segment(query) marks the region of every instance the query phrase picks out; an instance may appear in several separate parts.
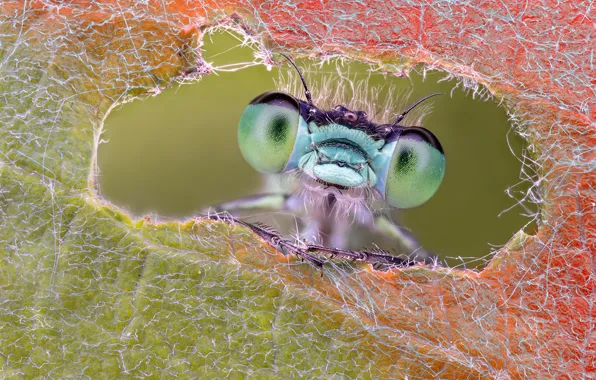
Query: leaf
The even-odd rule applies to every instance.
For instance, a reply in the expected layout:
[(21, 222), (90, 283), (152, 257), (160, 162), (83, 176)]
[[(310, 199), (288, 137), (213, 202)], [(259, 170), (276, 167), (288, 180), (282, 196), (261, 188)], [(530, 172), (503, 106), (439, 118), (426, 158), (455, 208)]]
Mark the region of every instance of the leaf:
[[(0, 133), (0, 362), (3, 377), (183, 377), (328, 378), (585, 378), (595, 374), (594, 316), (595, 186), (593, 73), (588, 72), (592, 9), (570, 3), (543, 9), (537, 4), (458, 5), (458, 13), (442, 4), (396, 5), (382, 1), (339, 4), (301, 3), (292, 8), (283, 3), (264, 3), (257, 7), (238, 2), (179, 3), (79, 3), (68, 5), (19, 2), (1, 4)], [(512, 109), (521, 131), (531, 143), (541, 176), (542, 222), (536, 237), (518, 233), (482, 272), (423, 267), (385, 272), (328, 266), (321, 277), (317, 270), (276, 253), (245, 228), (205, 220), (157, 223), (134, 219), (102, 200), (95, 186), (95, 156), (104, 117), (113, 105), (204, 70), (197, 48), (203, 27), (216, 24), (234, 28), (250, 37), (261, 36), (268, 47), (309, 55), (335, 52), (379, 63), (393, 71), (422, 62), (486, 85)]]

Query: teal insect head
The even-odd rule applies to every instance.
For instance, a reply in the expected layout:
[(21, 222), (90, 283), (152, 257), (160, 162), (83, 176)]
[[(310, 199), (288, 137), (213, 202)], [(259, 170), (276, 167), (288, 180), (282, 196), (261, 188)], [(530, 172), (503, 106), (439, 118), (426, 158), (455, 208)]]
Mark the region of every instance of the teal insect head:
[(240, 149), (247, 162), (260, 172), (271, 173), (299, 172), (305, 180), (315, 182), (325, 188), (371, 190), (395, 207), (402, 208), (414, 207), (423, 204), (435, 194), (443, 178), (445, 167), (445, 159), (442, 147), (435, 135), (423, 127), (407, 127), (400, 124), (406, 114), (423, 101), (436, 94), (429, 95), (414, 104), (401, 114), (390, 124), (379, 124), (372, 122), (364, 111), (351, 110), (341, 105), (329, 110), (323, 110), (314, 105), (304, 79), (298, 70), (306, 92), (306, 102), (284, 92), (269, 92), (256, 97), (244, 110), (239, 123), (238, 137)]

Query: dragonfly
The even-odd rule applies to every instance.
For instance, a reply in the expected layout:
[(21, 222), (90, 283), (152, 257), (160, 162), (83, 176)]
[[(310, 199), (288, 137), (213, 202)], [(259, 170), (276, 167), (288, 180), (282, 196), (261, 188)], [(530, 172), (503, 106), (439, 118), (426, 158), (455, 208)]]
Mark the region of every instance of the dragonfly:
[[(293, 254), (318, 266), (323, 266), (327, 261), (321, 256), (337, 257), (371, 264), (376, 268), (406, 267), (421, 262), (436, 261), (436, 257), (423, 249), (411, 233), (391, 220), (387, 214), (376, 212), (374, 205), (380, 202), (399, 209), (415, 207), (427, 202), (438, 190), (445, 173), (445, 155), (440, 142), (432, 132), (420, 126), (405, 126), (400, 124), (406, 115), (423, 102), (441, 93), (430, 94), (417, 101), (397, 116), (392, 123), (381, 124), (373, 122), (365, 111), (349, 109), (341, 104), (327, 111), (314, 104), (312, 95), (300, 69), (290, 57), (283, 55), (297, 72), (304, 90), (304, 100), (280, 91), (266, 92), (253, 99), (241, 115), (238, 128), (238, 145), (245, 160), (257, 171), (267, 174), (290, 175), (297, 179), (298, 185), (286, 193), (264, 193), (220, 204), (213, 208), (208, 218), (242, 225), (250, 229), (277, 250), (285, 254)], [(268, 225), (247, 222), (234, 215), (239, 211), (262, 208), (308, 214), (311, 220), (304, 235), (322, 243), (302, 239), (287, 239)], [(397, 256), (379, 248), (354, 250), (347, 249), (346, 232), (352, 224), (378, 231), (396, 240), (410, 254)]]

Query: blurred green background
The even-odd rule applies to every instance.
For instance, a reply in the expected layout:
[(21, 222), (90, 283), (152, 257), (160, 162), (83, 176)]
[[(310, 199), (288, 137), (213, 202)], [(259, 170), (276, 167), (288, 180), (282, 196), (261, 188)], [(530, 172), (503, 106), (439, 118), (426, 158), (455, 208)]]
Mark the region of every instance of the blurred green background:
[[(261, 64), (233, 72), (220, 70), (191, 85), (175, 86), (154, 97), (128, 103), (114, 109), (105, 122), (102, 139), (108, 141), (99, 145), (98, 159), (100, 191), (105, 198), (139, 216), (151, 213), (172, 217), (188, 217), (211, 205), (257, 193), (263, 189), (263, 179), (243, 159), (237, 145), (237, 124), (243, 109), (256, 95), (275, 89), (274, 80), (282, 69), (286, 74), (290, 65), (268, 69)], [(530, 186), (519, 183), (523, 140), (511, 131), (505, 109), (494, 102), (474, 99), (472, 91), (464, 92), (455, 80), (445, 80), (445, 74), (431, 71), (424, 76), (414, 72), (404, 78), (375, 73), (365, 64), (352, 63), (343, 67), (353, 73), (370, 76), (370, 85), (391, 83), (401, 92), (410, 93), (408, 103), (436, 91), (453, 95), (432, 98), (432, 112), (424, 117), (423, 126), (435, 133), (444, 148), (446, 156), (446, 175), (438, 193), (423, 206), (394, 213), (394, 219), (413, 231), (425, 248), (446, 258), (450, 265), (462, 266), (461, 256), (468, 267), (481, 266), (490, 255), (493, 245), (504, 245), (512, 235), (530, 221), (522, 207), (516, 206), (499, 216), (501, 212), (517, 204), (504, 191), (514, 185), (516, 194), (523, 192)], [(232, 63), (253, 61), (253, 50), (248, 47), (240, 47), (238, 38), (229, 34), (219, 33), (205, 37), (203, 52), (204, 59), (220, 68)], [(309, 80), (338, 75), (333, 61), (310, 73)], [(297, 64), (315, 70), (312, 64), (299, 60)], [(534, 225), (525, 228), (531, 233)]]

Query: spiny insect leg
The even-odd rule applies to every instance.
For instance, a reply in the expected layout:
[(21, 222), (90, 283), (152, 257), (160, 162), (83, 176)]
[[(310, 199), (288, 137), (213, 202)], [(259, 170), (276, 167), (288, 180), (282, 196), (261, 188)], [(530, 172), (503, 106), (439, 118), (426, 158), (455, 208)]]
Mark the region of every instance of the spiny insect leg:
[(369, 263), (375, 266), (404, 267), (414, 265), (416, 262), (405, 259), (404, 258), (392, 255), (385, 251), (378, 249), (353, 251), (313, 244), (306, 244), (307, 248), (306, 251), (311, 252), (324, 252), (332, 255), (333, 256), (339, 257), (355, 261)]
[(280, 247), (282, 247), (294, 253), (299, 257), (304, 258), (319, 267), (322, 267), (326, 262), (311, 255), (304, 250), (298, 247), (290, 242), (286, 240), (282, 240), (278, 243)]
[(324, 264), (326, 262), (310, 254), (304, 249), (290, 242), (282, 237), (276, 230), (269, 226), (259, 223), (249, 223), (237, 218), (226, 212), (222, 213), (210, 214), (206, 217), (212, 220), (221, 221), (233, 224), (238, 224), (246, 227), (252, 230), (256, 234), (266, 241), (274, 248), (284, 254), (290, 252), (301, 258), (311, 262), (321, 268)]
[(249, 223), (237, 218), (226, 212), (223, 212), (206, 215), (208, 219), (226, 222), (232, 224), (238, 224), (248, 228), (277, 250), (285, 254), (292, 253), (299, 257), (321, 267), (327, 262), (310, 254), (316, 252), (329, 254), (332, 258), (337, 257), (359, 262), (372, 264), (375, 269), (380, 270), (397, 267), (407, 267), (415, 264), (417, 262), (389, 254), (388, 252), (380, 249), (375, 249), (354, 251), (337, 248), (327, 247), (322, 245), (307, 243), (295, 244), (282, 237), (276, 230), (269, 226), (259, 223)]

